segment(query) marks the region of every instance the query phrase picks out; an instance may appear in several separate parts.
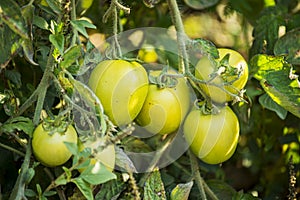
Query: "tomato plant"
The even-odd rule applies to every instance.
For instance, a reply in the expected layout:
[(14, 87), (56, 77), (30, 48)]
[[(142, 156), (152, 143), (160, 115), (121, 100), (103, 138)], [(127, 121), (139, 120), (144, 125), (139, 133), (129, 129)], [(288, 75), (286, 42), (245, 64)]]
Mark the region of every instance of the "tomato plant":
[(107, 60), (100, 62), (92, 72), (90, 76), (89, 83), (90, 88), (93, 90), (100, 100), (103, 106), (105, 112), (109, 117), (116, 125), (121, 126), (129, 123), (133, 121), (140, 111), (147, 95), (148, 89), (148, 79), (146, 70), (142, 66), (136, 62), (130, 62), (122, 60)]
[(216, 114), (203, 114), (201, 110), (197, 109), (190, 112), (187, 116), (184, 123), (184, 134), (187, 141), (190, 145), (190, 148), (195, 155), (205, 162), (209, 164), (218, 164), (223, 162), (227, 160), (232, 156), (235, 151), (237, 144), (238, 144), (239, 132), (240, 131), (238, 119), (232, 110), (227, 106), (219, 109), (219, 112)]
[[(148, 94), (141, 110), (136, 119), (136, 122), (150, 132), (154, 134), (158, 133), (161, 134), (168, 134), (173, 132), (177, 130), (188, 110), (190, 101), (189, 94), (189, 89), (186, 82), (184, 78), (178, 78), (176, 86), (172, 87), (167, 87), (161, 88), (155, 84), (150, 84)], [(162, 73), (161, 69), (156, 71), (151, 71), (150, 74), (152, 76), (157, 77)], [(167, 73), (174, 74), (178, 74), (174, 71), (170, 71)]]
[[(240, 53), (236, 51), (230, 49), (224, 48), (219, 48), (218, 50), (220, 58), (216, 61), (221, 61), (222, 58), (228, 54), (229, 55), (228, 64), (230, 66), (223, 66), (221, 62), (217, 68), (213, 60), (204, 55), (197, 64), (195, 70), (195, 76), (205, 81), (210, 81), (210, 83), (204, 84), (200, 84), (200, 86), (203, 90), (204, 93), (210, 97), (213, 102), (222, 103), (230, 101), (234, 99), (234, 95), (238, 95), (247, 83), (248, 77), (248, 67), (247, 63)], [(223, 70), (219, 73), (218, 70)]]
[(71, 153), (66, 146), (64, 142), (77, 143), (77, 133), (73, 126), (69, 125), (65, 131), (61, 132), (55, 131), (53, 132), (44, 128), (42, 123), (36, 127), (33, 133), (32, 146), (33, 151), (36, 158), (44, 165), (52, 167), (58, 166), (63, 164), (71, 158)]

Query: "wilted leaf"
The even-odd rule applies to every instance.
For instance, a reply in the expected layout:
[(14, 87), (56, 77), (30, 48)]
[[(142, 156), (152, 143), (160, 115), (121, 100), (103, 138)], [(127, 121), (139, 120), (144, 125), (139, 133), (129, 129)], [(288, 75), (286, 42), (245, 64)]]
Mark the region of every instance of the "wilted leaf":
[(86, 28), (89, 28), (96, 29), (97, 27), (89, 22), (85, 20), (72, 20), (71, 23), (72, 26), (84, 36), (87, 38), (89, 37), (86, 31)]
[(180, 184), (176, 185), (176, 187), (172, 190), (171, 195), (171, 200), (187, 200), (189, 196), (190, 191), (193, 185), (193, 182), (192, 181), (184, 184)]
[(261, 95), (259, 98), (259, 103), (264, 107), (272, 111), (276, 112), (276, 113), (280, 118), (284, 120), (285, 119), (287, 115), (287, 111), (282, 107), (272, 100), (269, 95), (265, 93), (266, 94)]
[(300, 39), (299, 41), (300, 35), (300, 30), (299, 28), (288, 32), (276, 42), (274, 49), (274, 54), (277, 55), (285, 55), (286, 57), (286, 59), (289, 63), (299, 65), (300, 63)]
[(72, 182), (76, 184), (76, 185), (85, 197), (85, 198), (89, 200), (93, 199), (93, 195), (91, 185), (82, 179), (82, 178), (79, 177), (72, 180)]
[(165, 190), (164, 187), (163, 183), (161, 179), (160, 173), (158, 169), (155, 169), (149, 176), (145, 184), (144, 189), (144, 199), (147, 200), (166, 200)]

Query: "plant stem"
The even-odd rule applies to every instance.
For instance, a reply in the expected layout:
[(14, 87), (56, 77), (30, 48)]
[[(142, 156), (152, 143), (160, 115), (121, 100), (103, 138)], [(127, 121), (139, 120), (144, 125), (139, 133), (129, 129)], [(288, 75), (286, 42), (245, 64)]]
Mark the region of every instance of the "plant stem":
[[(71, 14), (71, 20), (76, 20), (76, 4), (75, 0), (71, 0), (71, 9), (72, 7)], [(73, 32), (72, 40), (71, 45), (71, 46), (75, 45), (78, 39), (78, 31), (74, 28), (72, 28)]]
[(191, 151), (189, 149), (188, 153), (190, 158), (191, 163), (191, 167), (193, 176), (194, 177), (199, 190), (201, 195), (201, 199), (206, 200), (207, 200), (206, 194), (205, 193), (203, 181), (204, 181), (201, 177), (200, 173), (197, 159)]
[(25, 157), (25, 154), (24, 153), (9, 146), (4, 144), (0, 143), (0, 147), (1, 147), (8, 150), (13, 152), (23, 157)]
[(178, 8), (177, 1), (175, 0), (167, 0), (171, 14), (173, 22), (173, 23), (175, 26), (177, 33), (177, 38), (179, 53), (179, 72), (184, 73), (187, 71), (189, 71), (189, 59), (186, 48), (186, 42), (188, 39), (188, 38), (185, 32), (179, 9)]

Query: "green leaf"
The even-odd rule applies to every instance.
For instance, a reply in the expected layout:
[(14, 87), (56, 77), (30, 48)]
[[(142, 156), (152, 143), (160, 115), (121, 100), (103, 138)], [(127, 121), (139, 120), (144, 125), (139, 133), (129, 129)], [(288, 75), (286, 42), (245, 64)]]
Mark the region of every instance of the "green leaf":
[(52, 196), (58, 193), (55, 191), (47, 191), (43, 193), (43, 196), (47, 197)]
[(45, 30), (49, 30), (49, 25), (45, 19), (39, 16), (35, 15), (34, 14), (33, 21), (33, 25), (34, 25), (40, 28)]
[(155, 169), (149, 176), (145, 184), (144, 189), (144, 199), (147, 200), (166, 200), (165, 190), (164, 187), (163, 183), (161, 179), (160, 173), (158, 169)]
[(271, 54), (273, 53), (274, 45), (278, 38), (278, 31), (280, 26), (285, 25), (285, 21), (284, 16), (287, 12), (287, 11), (286, 7), (276, 6), (271, 6), (273, 7), (268, 7), (263, 10), (262, 14), (259, 19), (258, 19), (255, 27), (253, 32), (254, 40), (252, 46), (250, 50), (250, 57), (251, 57), (256, 54), (261, 53)]
[(104, 199), (117, 199), (123, 190), (124, 191), (126, 188), (126, 186), (124, 182), (120, 181), (120, 179), (114, 179), (102, 185), (101, 190), (96, 194), (95, 199), (99, 199), (97, 200)]
[(27, 39), (23, 39), (21, 43), (21, 45), (23, 49), (24, 54), (27, 61), (31, 63), (33, 65), (39, 65), (33, 60), (34, 52), (32, 42), (31, 40)]
[(226, 200), (232, 200), (232, 198), (235, 194), (236, 192), (231, 186), (224, 182), (220, 180), (208, 180), (206, 182), (210, 188), (219, 199)]
[(291, 113), (300, 118), (300, 89), (297, 80), (291, 80), (289, 77), (289, 70), (283, 70), (279, 71), (275, 71), (271, 73), (266, 74), (265, 78), (260, 81), (261, 85), (269, 96), (278, 104)]
[(216, 46), (211, 42), (211, 41), (200, 38), (193, 40), (191, 46), (193, 48), (199, 49), (202, 54), (209, 56), (211, 56), (216, 59), (219, 58), (219, 53)]
[(285, 55), (288, 62), (292, 64), (299, 65), (300, 63), (300, 39), (299, 41), (300, 35), (300, 28), (299, 28), (288, 32), (275, 43), (274, 52), (275, 55)]
[(0, 127), (0, 132), (6, 132), (11, 133), (15, 131), (15, 130), (22, 131), (23, 131), (30, 136), (32, 136), (33, 130), (34, 130), (34, 126), (32, 120), (28, 118), (20, 116), (19, 117), (11, 118), (13, 119), (9, 120), (4, 124)]
[(100, 162), (96, 162), (96, 164), (95, 165), (91, 165), (80, 174), (80, 178), (93, 185), (96, 185), (101, 184), (113, 179), (116, 179), (116, 175), (113, 173), (107, 170), (107, 168)]
[(25, 193), (24, 191), (25, 195), (25, 196), (30, 197), (36, 197), (36, 195), (37, 195), (35, 191), (31, 189), (25, 189)]
[(22, 84), (21, 79), (21, 75), (18, 71), (14, 70), (5, 70), (5, 77), (11, 81), (11, 82), (15, 84), (18, 89)]
[(46, 1), (51, 9), (57, 14), (60, 14), (62, 12), (60, 4), (60, 1), (54, 0), (46, 0)]
[(71, 23), (72, 26), (84, 36), (87, 38), (89, 37), (86, 31), (86, 28), (89, 28), (96, 29), (97, 27), (89, 22), (85, 20), (72, 20)]
[(171, 200), (188, 200), (189, 194), (191, 189), (193, 185), (193, 181), (183, 184), (180, 184), (176, 185), (176, 187), (172, 190), (171, 195)]
[(260, 54), (258, 54), (251, 58), (249, 65), (251, 66), (251, 74), (253, 74), (256, 79), (260, 80), (264, 78), (267, 73), (274, 71), (282, 70), (283, 69), (285, 65), (284, 58), (281, 56), (277, 56), (277, 57)]
[(12, 54), (14, 54), (19, 47), (18, 42), (20, 37), (14, 32), (5, 24), (2, 24), (2, 26), (0, 26), (0, 40), (6, 42), (0, 42), (0, 62), (1, 68), (4, 68), (5, 66), (6, 65), (2, 66), (2, 64), (6, 64)]
[(287, 111), (282, 107), (272, 100), (270, 96), (269, 95), (265, 93), (266, 94), (261, 95), (259, 98), (259, 103), (264, 107), (272, 111), (276, 112), (277, 115), (283, 120), (285, 119), (287, 115)]
[(85, 197), (86, 199), (90, 200), (94, 199), (93, 198), (92, 188), (91, 185), (82, 179), (82, 178), (79, 177), (72, 180), (72, 182), (76, 184), (76, 185)]
[(77, 144), (68, 142), (64, 142), (64, 143), (68, 149), (72, 154), (73, 155), (77, 155), (79, 153), (78, 146)]
[(61, 55), (63, 55), (64, 50), (64, 46), (65, 40), (63, 35), (61, 34), (51, 34), (50, 36), (49, 34), (49, 38), (50, 42), (54, 45), (54, 47), (58, 49)]
[(63, 61), (60, 64), (62, 68), (66, 69), (72, 65), (81, 55), (81, 46), (77, 45), (71, 48), (66, 52), (65, 53), (63, 57)]
[(68, 182), (67, 177), (65, 176), (59, 176), (55, 181), (55, 183), (57, 186), (62, 185), (66, 185)]
[(33, 178), (35, 174), (35, 170), (32, 168), (28, 168), (25, 173), (24, 176), (24, 182), (27, 184), (29, 184), (32, 179)]
[(4, 1), (0, 1), (0, 18), (5, 24), (9, 26), (10, 29), (20, 36), (25, 39), (29, 39), (28, 32), (24, 19), (23, 20), (21, 10), (20, 8), (16, 1), (10, 0), (6, 0)]
[(190, 7), (197, 10), (201, 10), (212, 6), (218, 3), (219, 0), (184, 0), (185, 3)]

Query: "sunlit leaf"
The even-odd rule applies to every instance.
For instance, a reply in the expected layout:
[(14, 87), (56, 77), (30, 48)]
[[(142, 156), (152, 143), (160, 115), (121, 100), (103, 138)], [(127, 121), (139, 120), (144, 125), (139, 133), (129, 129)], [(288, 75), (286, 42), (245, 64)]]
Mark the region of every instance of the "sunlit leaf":
[(166, 200), (165, 190), (164, 187), (163, 182), (162, 182), (160, 173), (158, 169), (155, 169), (149, 176), (145, 184), (144, 189), (144, 199), (147, 200)]
[(285, 55), (286, 57), (286, 59), (289, 63), (299, 65), (300, 63), (300, 39), (299, 41), (300, 35), (300, 30), (299, 28), (288, 32), (276, 42), (274, 49), (274, 54), (277, 55)]
[(285, 119), (287, 115), (287, 111), (282, 107), (272, 100), (269, 95), (265, 93), (266, 94), (261, 95), (259, 98), (259, 103), (264, 107), (272, 111), (276, 112), (276, 113), (281, 119)]
[(176, 185), (176, 187), (172, 190), (170, 198), (172, 199), (170, 200), (187, 200), (189, 196), (190, 191), (193, 185), (193, 182), (192, 181), (184, 184), (180, 184)]
[(49, 34), (49, 39), (52, 44), (58, 49), (61, 55), (63, 55), (64, 49), (64, 41), (65, 43), (64, 36), (61, 34), (51, 34), (50, 36)]
[(81, 53), (81, 47), (78, 45), (77, 45), (73, 47), (66, 52), (63, 57), (63, 61), (60, 63), (61, 67), (65, 69), (69, 67), (80, 57)]

